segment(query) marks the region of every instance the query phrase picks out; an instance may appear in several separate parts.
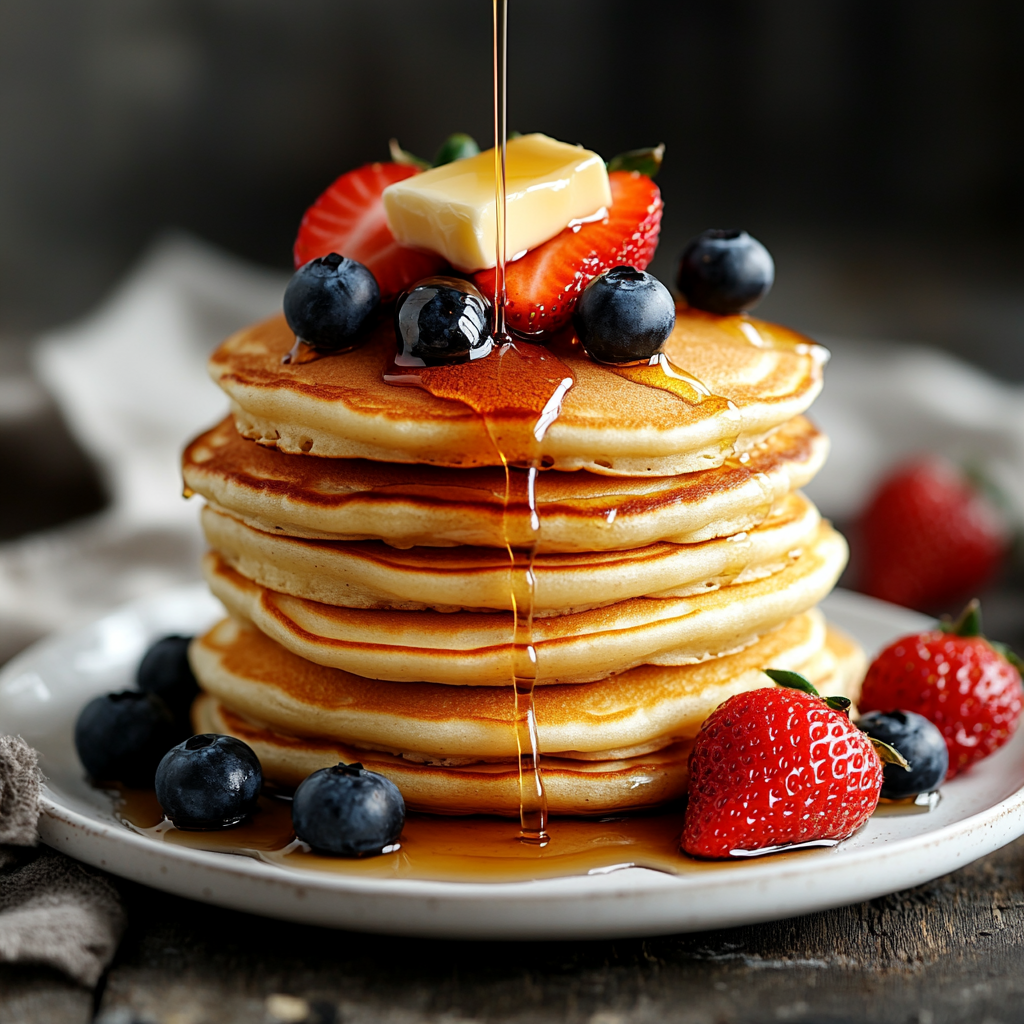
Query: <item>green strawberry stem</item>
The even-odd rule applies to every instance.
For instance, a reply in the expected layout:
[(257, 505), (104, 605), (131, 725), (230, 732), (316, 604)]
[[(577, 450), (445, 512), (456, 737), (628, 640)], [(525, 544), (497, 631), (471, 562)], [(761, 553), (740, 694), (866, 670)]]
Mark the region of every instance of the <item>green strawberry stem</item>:
[(784, 687), (799, 690), (813, 696), (820, 697), (820, 693), (806, 677), (799, 673), (788, 670), (765, 669), (764, 672), (777, 684)]
[(1007, 645), (1001, 642), (988, 640), (988, 644), (1014, 667), (1024, 678), (1024, 660), (1019, 656)]
[[(778, 685), (788, 688), (796, 689), (816, 697), (822, 697), (816, 687), (802, 674), (788, 670), (765, 669), (764, 672)], [(831, 710), (847, 713), (852, 705), (852, 700), (843, 696), (832, 696), (822, 698)]]
[[(798, 690), (817, 697), (821, 696), (815, 686), (802, 674), (788, 670), (765, 669), (764, 671), (777, 685)], [(898, 764), (906, 770), (911, 770), (909, 763), (895, 748), (885, 742), (872, 737), (868, 737), (880, 759), (884, 763)], [(850, 699), (841, 696), (823, 698), (830, 709), (848, 714), (852, 703)]]
[(420, 158), (408, 151), (402, 149), (396, 138), (389, 139), (389, 151), (392, 162), (403, 165), (412, 166), (417, 168), (422, 171), (430, 168), (430, 163)]
[(868, 736), (870, 741), (883, 764), (888, 763), (896, 764), (908, 771), (912, 770), (910, 764), (896, 748), (885, 742), (879, 739)]
[(438, 167), (462, 159), (478, 155), (481, 149), (473, 137), (465, 133), (454, 133), (449, 135), (436, 154), (433, 166)]
[(1024, 678), (1024, 660), (1019, 656), (1005, 643), (990, 640), (983, 635), (980, 601), (976, 598), (969, 602), (957, 620), (953, 622), (947, 617), (939, 622), (938, 627), (943, 633), (964, 637), (981, 637), (1001, 656), (1012, 665)]
[(636, 171), (652, 178), (657, 174), (662, 164), (665, 148), (664, 143), (654, 147), (650, 147), (633, 150), (617, 155), (607, 162), (607, 168), (608, 172), (619, 171)]
[(959, 617), (955, 622), (945, 619), (939, 623), (939, 627), (943, 632), (962, 637), (974, 637), (983, 635), (982, 628), (980, 601), (976, 597), (967, 604)]

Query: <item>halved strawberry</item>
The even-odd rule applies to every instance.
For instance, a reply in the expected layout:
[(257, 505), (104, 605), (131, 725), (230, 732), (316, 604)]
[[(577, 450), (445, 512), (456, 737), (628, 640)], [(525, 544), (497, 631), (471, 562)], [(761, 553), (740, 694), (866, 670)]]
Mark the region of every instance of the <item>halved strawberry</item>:
[(362, 263), (375, 275), (383, 299), (390, 299), (419, 279), (435, 273), (447, 265), (442, 257), (403, 247), (396, 242), (387, 224), (381, 195), (387, 186), (419, 172), (416, 167), (386, 162), (368, 164), (342, 175), (332, 183), (304, 214), (293, 249), (295, 266), (299, 267), (310, 260), (334, 252)]
[[(656, 250), (663, 208), (659, 189), (650, 178), (635, 171), (615, 171), (609, 174), (612, 202), (606, 218), (568, 228), (506, 267), (506, 321), (509, 327), (526, 334), (539, 334), (557, 330), (569, 321), (578, 296), (593, 278), (614, 266), (629, 265), (642, 270), (649, 264)], [(475, 283), (489, 297), (495, 293), (495, 271), (491, 269), (474, 274)]]

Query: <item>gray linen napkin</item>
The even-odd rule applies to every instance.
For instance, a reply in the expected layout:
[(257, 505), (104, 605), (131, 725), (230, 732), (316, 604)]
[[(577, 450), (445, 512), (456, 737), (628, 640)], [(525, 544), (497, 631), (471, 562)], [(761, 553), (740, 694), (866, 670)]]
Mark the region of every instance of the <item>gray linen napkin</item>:
[(19, 737), (1, 736), (0, 745), (0, 961), (14, 963), (37, 963), (51, 966), (92, 988), (113, 957), (127, 921), (116, 888), (105, 878), (55, 851), (37, 847), (40, 783), (36, 752)]

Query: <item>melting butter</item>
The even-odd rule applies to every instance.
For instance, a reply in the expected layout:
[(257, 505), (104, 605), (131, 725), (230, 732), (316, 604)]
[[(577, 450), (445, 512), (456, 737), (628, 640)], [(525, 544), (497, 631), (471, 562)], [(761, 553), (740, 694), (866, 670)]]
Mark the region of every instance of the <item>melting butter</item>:
[[(494, 149), (439, 167), (390, 185), (382, 194), (389, 229), (401, 244), (440, 253), (458, 270), (469, 273), (496, 266), (496, 201)], [(508, 141), (506, 156), (506, 253), (522, 254), (550, 239), (575, 222), (587, 221), (612, 204), (605, 163), (597, 153), (535, 133)]]

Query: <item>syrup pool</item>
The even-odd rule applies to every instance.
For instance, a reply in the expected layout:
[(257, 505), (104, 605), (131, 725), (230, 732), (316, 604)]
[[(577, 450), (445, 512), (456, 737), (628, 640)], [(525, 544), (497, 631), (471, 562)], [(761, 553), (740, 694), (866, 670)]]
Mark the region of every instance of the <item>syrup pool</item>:
[[(166, 820), (152, 790), (118, 790), (116, 812), (124, 825), (156, 841), (201, 850), (247, 856), (288, 869), (320, 871), (356, 877), (491, 883), (521, 882), (550, 878), (609, 873), (633, 866), (679, 875), (727, 867), (738, 869), (751, 855), (739, 855), (732, 861), (702, 861), (683, 854), (678, 846), (683, 822), (683, 804), (677, 804), (653, 813), (596, 819), (560, 818), (544, 846), (520, 842), (506, 819), (476, 816), (454, 817), (409, 813), (397, 848), (375, 857), (355, 859), (316, 855), (296, 839), (291, 825), (291, 805), (289, 800), (265, 794), (251, 819), (223, 831), (183, 831)], [(938, 804), (938, 793), (921, 800), (882, 802), (875, 814), (882, 816), (925, 813)], [(772, 860), (821, 856), (826, 851), (812, 845), (771, 853)]]

